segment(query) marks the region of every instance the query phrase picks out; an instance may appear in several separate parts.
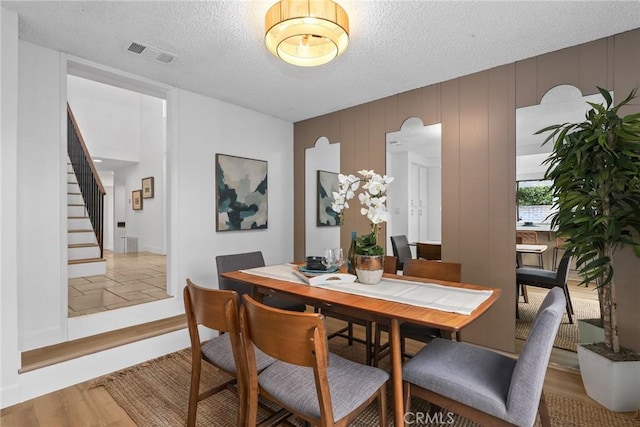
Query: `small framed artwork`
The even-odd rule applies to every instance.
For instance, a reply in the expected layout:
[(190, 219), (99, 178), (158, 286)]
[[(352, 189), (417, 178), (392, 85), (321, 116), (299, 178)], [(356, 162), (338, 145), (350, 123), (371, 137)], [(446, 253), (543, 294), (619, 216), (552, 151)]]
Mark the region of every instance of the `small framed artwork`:
[(331, 205), (333, 201), (333, 192), (338, 192), (339, 186), (338, 173), (319, 170), (317, 172), (317, 226), (335, 226), (339, 225), (339, 214), (332, 209)]
[(143, 206), (143, 203), (142, 190), (134, 190), (136, 191), (132, 191), (132, 206), (133, 210), (142, 210)]
[(153, 198), (154, 196), (154, 177), (148, 177), (142, 179), (142, 196), (144, 199)]
[(216, 154), (216, 231), (246, 230), (266, 229), (268, 224), (267, 204), (268, 200), (267, 183), (267, 161), (257, 160), (221, 154)]

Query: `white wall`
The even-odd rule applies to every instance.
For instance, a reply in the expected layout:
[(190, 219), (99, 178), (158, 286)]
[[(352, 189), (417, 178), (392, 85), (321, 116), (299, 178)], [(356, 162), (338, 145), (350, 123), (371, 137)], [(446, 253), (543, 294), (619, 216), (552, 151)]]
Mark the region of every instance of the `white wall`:
[[(293, 261), (293, 124), (285, 121), (183, 90), (177, 90), (175, 94), (178, 129), (174, 129), (177, 144), (170, 156), (169, 173), (176, 172), (169, 191), (177, 191), (177, 197), (171, 197), (172, 213), (172, 240), (171, 247), (178, 255), (173, 266), (177, 272), (176, 277), (181, 289), (185, 279), (189, 277), (205, 285), (217, 285), (217, 272), (214, 259), (218, 255), (261, 250), (267, 264)], [(216, 194), (215, 177), (215, 157), (218, 153), (268, 161), (268, 228), (264, 230), (252, 230), (216, 232), (215, 225)]]
[[(305, 150), (305, 256), (314, 255), (322, 256), (325, 248), (332, 248), (340, 246), (340, 226), (331, 226), (317, 227), (317, 171), (319, 170), (340, 173), (340, 143), (331, 144), (329, 140), (325, 137), (320, 137), (314, 147)], [(343, 248), (346, 255), (349, 248)]]
[[(122, 160), (133, 162), (131, 166), (115, 169), (115, 178), (124, 186), (114, 199), (116, 215), (113, 222), (125, 221), (127, 236), (138, 237), (138, 250), (162, 254), (166, 254), (164, 233), (165, 215), (164, 169), (164, 158), (166, 151), (166, 125), (164, 117), (164, 100), (71, 75), (68, 75), (68, 100), (92, 157), (110, 160)], [(154, 177), (154, 198), (143, 199), (143, 210), (133, 211), (130, 201), (132, 191), (141, 189), (141, 178)], [(122, 252), (120, 245), (123, 241), (116, 230), (110, 234), (117, 252)]]
[[(176, 315), (184, 311), (180, 291), (174, 298), (71, 319), (66, 319), (66, 138), (64, 117), (66, 98), (64, 54), (17, 40), (17, 18), (13, 13), (6, 18), (2, 16), (2, 138), (1, 160), (2, 209), (0, 219), (2, 238), (2, 315), (2, 407), (128, 366), (188, 346), (188, 336), (185, 330), (64, 363), (18, 375), (20, 351)], [(293, 255), (293, 124), (223, 102), (174, 88), (169, 95), (167, 179), (170, 184), (170, 208), (169, 289), (181, 290), (187, 276), (205, 285), (217, 286), (215, 255), (262, 249), (268, 263), (290, 261)], [(216, 233), (215, 228), (215, 156), (218, 152), (269, 161), (269, 223), (267, 230)], [(118, 181), (114, 180), (114, 198), (118, 193)], [(12, 88), (5, 97), (4, 90), (8, 85)]]
[(132, 161), (139, 162), (141, 124), (139, 119), (141, 94), (75, 76), (67, 75), (68, 91), (67, 95), (70, 106), (79, 124), (88, 149), (92, 157)]
[(19, 402), (18, 370), (20, 366), (20, 357), (18, 347), (18, 316), (17, 241), (17, 141), (18, 77), (18, 15), (0, 7), (0, 51), (2, 55), (0, 63), (0, 230), (0, 334), (2, 344), (0, 348), (0, 407), (5, 407)]
[(19, 214), (17, 222), (18, 234), (18, 261), (20, 350), (27, 350), (59, 342), (65, 339), (66, 302), (66, 286), (61, 285), (66, 278), (67, 248), (67, 237), (63, 222), (66, 218), (66, 140), (63, 148), (61, 137), (63, 113), (61, 96), (63, 80), (59, 53), (30, 43), (19, 41), (18, 114), (18, 196), (17, 205)]

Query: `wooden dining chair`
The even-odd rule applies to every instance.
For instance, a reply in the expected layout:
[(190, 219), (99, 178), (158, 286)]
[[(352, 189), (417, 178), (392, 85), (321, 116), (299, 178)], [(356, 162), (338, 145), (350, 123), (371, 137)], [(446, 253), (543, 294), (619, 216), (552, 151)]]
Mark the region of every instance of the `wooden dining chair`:
[(435, 244), (423, 243), (417, 242), (416, 247), (417, 259), (434, 260), (441, 260), (442, 256), (441, 257), (441, 252), (442, 244)]
[[(328, 339), (339, 337), (347, 339), (349, 347), (355, 342), (361, 343), (365, 345), (365, 364), (373, 365), (374, 359), (373, 355), (374, 351), (373, 335), (375, 318), (366, 316), (362, 313), (354, 313), (346, 307), (342, 306), (338, 307), (323, 305), (319, 305), (313, 310), (318, 313), (321, 313), (327, 317), (334, 318), (346, 322), (346, 326), (328, 334)], [(384, 273), (397, 274), (397, 258), (393, 256), (385, 256), (384, 265)], [(353, 325), (359, 325), (365, 328), (365, 339), (358, 338), (354, 333)]]
[[(516, 243), (537, 245), (539, 243), (538, 236), (537, 232), (533, 231), (525, 230), (516, 230)], [(543, 260), (543, 254), (538, 252), (538, 267), (543, 269), (544, 265)], [(520, 262), (519, 267), (525, 267), (523, 266), (521, 254), (518, 262)]]
[[(457, 263), (433, 261), (418, 259), (406, 261), (404, 269), (403, 276), (409, 276), (455, 282), (461, 282), (461, 264)], [(459, 335), (453, 334), (447, 331), (442, 331), (438, 329), (412, 323), (403, 323), (400, 325), (401, 347), (401, 354), (405, 357), (412, 357), (405, 352), (407, 338), (426, 343), (437, 337), (445, 337), (451, 339), (460, 339)], [(377, 367), (380, 359), (389, 353), (389, 343), (381, 344), (381, 332), (389, 333), (389, 325), (378, 321), (376, 325), (373, 356), (373, 365)]]
[[(238, 304), (239, 299), (236, 291), (211, 289), (200, 287), (187, 278), (183, 293), (192, 353), (192, 365), (188, 409), (187, 423), (189, 427), (195, 426), (198, 402), (225, 389), (233, 384), (237, 384), (239, 405), (238, 418), (238, 426), (244, 425), (246, 394), (246, 386), (244, 381), (246, 369), (245, 353), (241, 343)], [(221, 384), (215, 385), (200, 393), (200, 380), (203, 360), (229, 375), (231, 379)], [(223, 334), (202, 343), (198, 329), (198, 324), (218, 331)], [(260, 352), (256, 352), (255, 361), (256, 369), (261, 371), (276, 360)]]
[[(386, 426), (386, 385), (389, 375), (380, 369), (350, 361), (329, 352), (324, 317), (317, 313), (299, 313), (272, 308), (260, 303), (245, 294), (241, 314), (241, 326), (248, 363), (248, 394), (247, 425), (256, 426), (258, 397), (265, 398), (296, 415), (312, 425), (321, 426), (346, 426), (373, 402), (378, 401), (379, 426)], [(254, 348), (258, 348), (277, 360), (258, 375)], [(281, 420), (281, 414), (276, 414), (259, 425), (273, 425), (274, 419)]]
[(550, 427), (550, 418), (542, 390), (553, 343), (558, 330), (565, 301), (561, 289), (553, 289), (547, 296), (536, 316), (531, 331), (517, 360), (486, 348), (440, 339), (434, 340), (403, 366), (403, 381), (405, 412), (410, 413), (411, 397), (415, 396), (482, 425), (490, 426), (533, 426), (539, 412), (542, 427)]

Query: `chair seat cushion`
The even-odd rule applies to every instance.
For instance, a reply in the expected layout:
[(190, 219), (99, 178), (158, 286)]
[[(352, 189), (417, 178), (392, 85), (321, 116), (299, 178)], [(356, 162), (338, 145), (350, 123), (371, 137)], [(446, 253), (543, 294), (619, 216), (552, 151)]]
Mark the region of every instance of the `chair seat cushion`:
[[(343, 418), (363, 403), (379, 389), (388, 379), (388, 374), (383, 370), (351, 361), (330, 353), (327, 374), (335, 422)], [(285, 406), (311, 417), (320, 418), (321, 414), (316, 389), (313, 368), (294, 365), (285, 362), (277, 361), (262, 372), (259, 376), (259, 383), (262, 388)]]
[[(225, 333), (202, 344), (201, 350), (206, 360), (207, 360), (216, 366), (228, 372), (232, 373), (236, 373), (236, 368), (229, 334)], [(258, 349), (254, 347), (255, 352), (257, 369), (260, 372), (268, 366), (275, 362), (275, 359), (267, 355)]]
[(506, 403), (513, 371), (516, 361), (510, 358), (491, 351), (463, 343), (436, 338), (403, 366), (403, 380), (503, 419), (507, 412)]
[(557, 272), (555, 271), (546, 270), (534, 268), (516, 268), (516, 279), (518, 284), (531, 285), (535, 286), (551, 288), (557, 285)]

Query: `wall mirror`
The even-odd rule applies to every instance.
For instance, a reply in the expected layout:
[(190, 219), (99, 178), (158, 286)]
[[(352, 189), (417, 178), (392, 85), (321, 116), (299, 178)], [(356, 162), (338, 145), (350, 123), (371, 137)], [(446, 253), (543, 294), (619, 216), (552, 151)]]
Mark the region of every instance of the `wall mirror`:
[[(324, 176), (340, 172), (340, 143), (332, 143), (325, 137), (319, 137), (314, 147), (306, 149), (305, 154), (305, 255), (322, 255), (325, 248), (340, 247), (340, 225), (318, 225), (319, 212), (318, 203), (319, 198), (318, 171), (322, 171)], [(322, 215), (323, 223), (327, 219)]]
[[(406, 235), (410, 242), (441, 243), (441, 123), (425, 126), (420, 118), (412, 117), (403, 122), (400, 131), (386, 133), (386, 173), (395, 178), (389, 193), (388, 208), (392, 218), (387, 225), (387, 236)], [(387, 242), (387, 253), (392, 254), (391, 244)]]
[(552, 211), (552, 203), (550, 197), (550, 182), (542, 180), (548, 166), (543, 164), (552, 150), (552, 142), (542, 145), (544, 140), (549, 134), (534, 135), (537, 131), (550, 125), (568, 122), (579, 122), (585, 119), (585, 114), (590, 108), (587, 102), (600, 104), (606, 102), (600, 94), (584, 96), (578, 88), (570, 85), (561, 85), (550, 89), (542, 98), (540, 104), (516, 109), (516, 169), (517, 201), (518, 205), (517, 214), (517, 223), (519, 227), (536, 227), (548, 230), (549, 222), (549, 215)]

